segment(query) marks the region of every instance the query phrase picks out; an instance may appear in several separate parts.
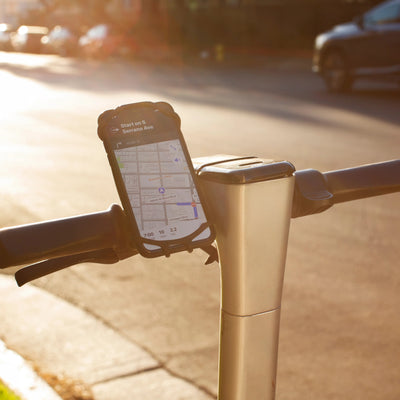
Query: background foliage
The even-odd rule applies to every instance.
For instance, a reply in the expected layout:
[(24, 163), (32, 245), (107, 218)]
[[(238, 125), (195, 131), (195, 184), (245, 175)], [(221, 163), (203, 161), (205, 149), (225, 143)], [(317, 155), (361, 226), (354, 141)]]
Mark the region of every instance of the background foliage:
[(300, 48), (311, 48), (315, 35), (339, 23), (346, 22), (380, 2), (377, 0), (130, 0), (137, 5), (139, 1), (140, 16), (137, 11), (127, 12), (126, 0), (40, 0), (42, 5), (41, 10), (34, 10), (20, 22), (48, 25), (62, 24), (70, 26), (80, 33), (89, 27), (99, 23), (108, 22), (118, 25), (124, 30), (133, 34), (143, 43), (163, 41), (165, 46), (178, 46), (190, 52), (214, 47), (220, 43), (226, 48), (240, 51), (244, 49), (250, 50)]

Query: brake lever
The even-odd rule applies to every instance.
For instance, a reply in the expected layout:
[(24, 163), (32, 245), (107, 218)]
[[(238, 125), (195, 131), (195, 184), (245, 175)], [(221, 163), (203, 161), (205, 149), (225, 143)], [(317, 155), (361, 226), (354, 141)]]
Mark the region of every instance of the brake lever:
[(82, 253), (46, 260), (27, 266), (19, 270), (15, 274), (15, 278), (18, 285), (20, 287), (29, 282), (44, 276), (61, 270), (77, 264), (84, 263), (114, 264), (121, 260), (137, 254), (137, 250), (133, 248), (126, 249), (122, 252), (117, 253), (114, 249), (108, 248), (110, 249), (103, 249)]
[[(132, 247), (124, 246), (117, 251), (111, 248), (102, 249), (55, 258), (42, 261), (29, 265), (19, 270), (15, 274), (15, 279), (19, 287), (31, 281), (72, 266), (77, 264), (86, 263), (113, 264), (130, 257), (138, 254), (137, 249)], [(214, 246), (210, 245), (201, 249), (209, 255), (209, 256), (205, 263), (207, 265), (213, 262), (219, 262), (217, 249)]]

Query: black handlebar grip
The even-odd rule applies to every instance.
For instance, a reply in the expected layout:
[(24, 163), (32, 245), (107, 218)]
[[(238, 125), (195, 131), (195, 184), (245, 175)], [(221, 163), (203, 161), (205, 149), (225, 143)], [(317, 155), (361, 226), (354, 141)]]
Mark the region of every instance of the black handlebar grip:
[(21, 265), (55, 257), (59, 257), (101, 249), (118, 247), (127, 240), (125, 228), (125, 215), (120, 206), (114, 204), (106, 211), (66, 218), (2, 229), (0, 231), (0, 268)]
[(327, 172), (323, 174), (327, 184), (328, 191), (333, 194), (333, 204), (375, 196), (392, 193), (400, 191), (400, 160), (393, 160), (380, 163), (367, 165), (353, 168)]
[(400, 160), (393, 160), (380, 163), (366, 165), (358, 167), (326, 172), (322, 173), (313, 169), (299, 171), (295, 172), (295, 187), (292, 210), (292, 218), (315, 214), (326, 210), (335, 204), (369, 197), (392, 193), (400, 191)]

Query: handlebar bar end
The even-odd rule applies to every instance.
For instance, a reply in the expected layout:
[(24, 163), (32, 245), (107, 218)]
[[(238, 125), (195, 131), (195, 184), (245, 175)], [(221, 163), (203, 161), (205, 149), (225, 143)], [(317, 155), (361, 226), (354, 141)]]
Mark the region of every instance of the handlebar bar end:
[(324, 211), (331, 207), (334, 204), (333, 199), (333, 194), (328, 191), (325, 179), (323, 174), (316, 170), (310, 169), (295, 172), (295, 187), (292, 211), (292, 218), (294, 218), (319, 213)]

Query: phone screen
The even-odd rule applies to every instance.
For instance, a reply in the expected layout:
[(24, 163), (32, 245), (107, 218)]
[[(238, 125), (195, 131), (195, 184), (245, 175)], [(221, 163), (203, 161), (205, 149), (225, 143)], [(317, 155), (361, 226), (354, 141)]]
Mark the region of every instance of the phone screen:
[[(165, 241), (177, 240), (191, 235), (199, 229), (207, 221), (178, 132), (176, 124), (165, 114), (150, 109), (138, 118), (131, 114), (121, 115), (108, 130), (113, 137), (111, 141), (112, 149), (124, 186), (129, 205), (136, 222), (137, 228), (141, 237), (148, 240)], [(210, 228), (205, 228), (193, 241), (205, 240), (211, 236)], [(147, 250), (156, 250), (162, 248), (156, 244), (142, 243)]]

